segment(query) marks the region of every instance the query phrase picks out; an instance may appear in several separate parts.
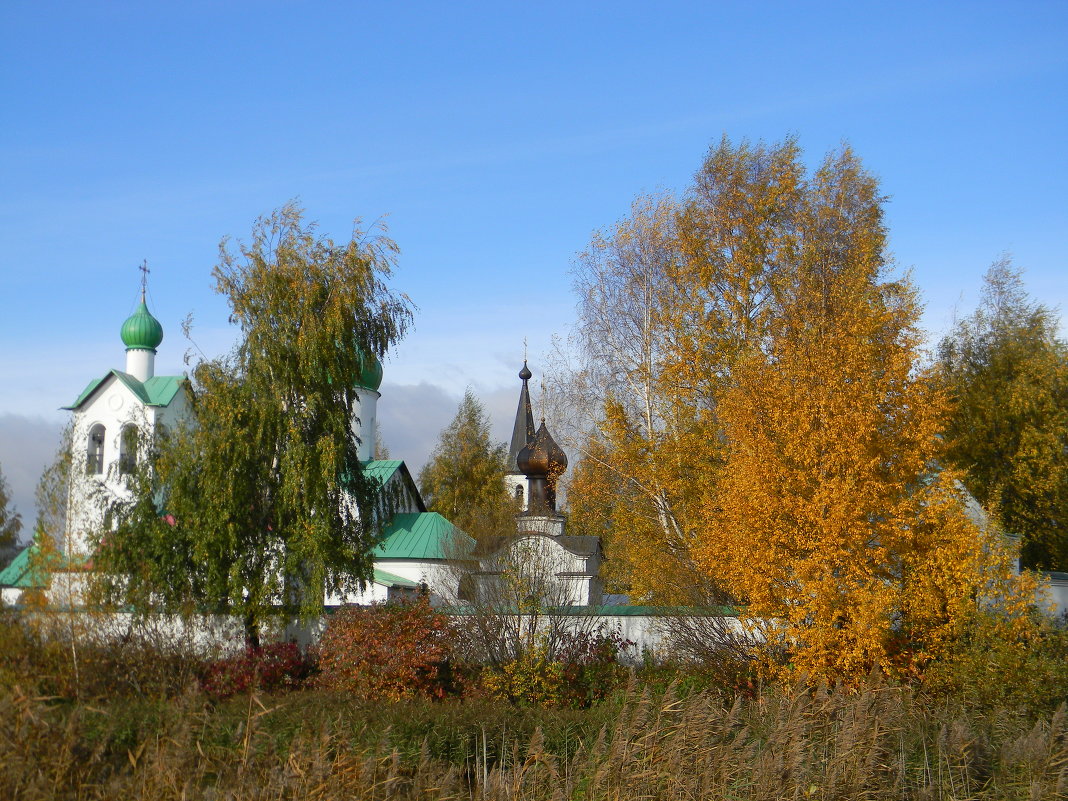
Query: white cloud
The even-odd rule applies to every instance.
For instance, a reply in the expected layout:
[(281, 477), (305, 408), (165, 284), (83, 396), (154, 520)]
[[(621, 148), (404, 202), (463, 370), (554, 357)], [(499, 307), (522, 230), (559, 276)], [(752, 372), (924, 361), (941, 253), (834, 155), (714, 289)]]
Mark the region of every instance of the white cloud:
[(404, 460), (415, 477), (428, 459), (441, 431), (451, 420), (455, 414), (459, 400), (440, 387), (424, 382), (417, 384), (384, 384), (381, 389), (382, 396), (378, 403), (377, 412), (381, 438), (389, 451), (391, 458)]
[(34, 493), (42, 472), (52, 460), (59, 443), (63, 427), (61, 422), (36, 416), (9, 413), (0, 415), (0, 466), (10, 488), (13, 507), (22, 515), (23, 524), (22, 539), (29, 540), (36, 517)]
[[(382, 437), (392, 458), (405, 460), (414, 477), (428, 460), (437, 444), (441, 430), (449, 424), (455, 415), (462, 397), (434, 384), (423, 382), (416, 384), (383, 384), (377, 413)], [(482, 403), (491, 420), (491, 436), (494, 442), (508, 443), (514, 421), (521, 382), (516, 378), (514, 386), (500, 386), (491, 389), (472, 387), (473, 392)]]

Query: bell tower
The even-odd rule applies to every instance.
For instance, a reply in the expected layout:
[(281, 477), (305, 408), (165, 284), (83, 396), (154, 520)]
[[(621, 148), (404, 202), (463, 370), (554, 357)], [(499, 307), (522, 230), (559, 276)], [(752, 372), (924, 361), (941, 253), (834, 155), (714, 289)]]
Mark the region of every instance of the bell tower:
[(519, 502), (520, 510), (527, 511), (529, 503), (530, 487), (528, 479), (518, 463), (519, 454), (535, 437), (534, 421), (528, 386), (528, 382), (532, 375), (524, 358), (524, 364), (518, 375), (522, 384), (508, 455), (505, 479), (506, 490)]

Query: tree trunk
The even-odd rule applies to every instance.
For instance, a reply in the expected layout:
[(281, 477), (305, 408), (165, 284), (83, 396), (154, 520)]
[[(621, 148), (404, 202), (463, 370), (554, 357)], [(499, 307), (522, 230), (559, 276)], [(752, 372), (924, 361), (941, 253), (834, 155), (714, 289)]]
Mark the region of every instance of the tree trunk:
[(244, 619), (245, 638), (246, 648), (251, 651), (258, 653), (261, 649), (260, 634), (259, 624), (255, 616), (252, 612), (246, 612)]

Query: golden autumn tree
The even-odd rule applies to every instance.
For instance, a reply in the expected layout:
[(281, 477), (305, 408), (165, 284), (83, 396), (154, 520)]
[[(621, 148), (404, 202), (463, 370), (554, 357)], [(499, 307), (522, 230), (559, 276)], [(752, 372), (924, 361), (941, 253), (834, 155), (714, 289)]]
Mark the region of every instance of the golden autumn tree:
[(1010, 600), (1011, 588), (988, 583), (1009, 578), (1008, 563), (995, 535), (984, 533), (965, 513), (963, 497), (952, 475), (937, 472), (938, 436), (946, 410), (945, 399), (917, 369), (920, 341), (917, 294), (906, 278), (891, 279), (885, 252), (886, 233), (878, 184), (848, 148), (829, 157), (801, 189), (800, 202), (780, 224), (775, 245), (782, 257), (764, 300), (768, 312), (762, 338), (742, 341), (716, 409), (727, 453), (715, 492), (706, 501), (699, 552), (701, 564), (745, 604), (744, 617), (798, 668), (819, 679), (861, 675), (875, 667), (888, 670), (935, 655), (981, 596)]
[(573, 534), (600, 536), (605, 557), (600, 574), (609, 592), (627, 594), (635, 602), (682, 603), (690, 600), (690, 591), (699, 575), (685, 541), (672, 535), (672, 526), (678, 525), (679, 517), (675, 506), (668, 519), (657, 514), (655, 499), (637, 482), (619, 473), (626, 456), (610, 449), (611, 445), (597, 433), (586, 442), (568, 484), (568, 529)]
[(707, 571), (697, 570), (693, 550), (700, 540), (699, 510), (716, 492), (725, 457), (718, 402), (730, 382), (733, 363), (749, 344), (761, 341), (774, 308), (772, 288), (789, 256), (788, 249), (800, 202), (803, 171), (796, 142), (734, 146), (725, 139), (712, 148), (685, 197), (656, 196), (638, 198), (626, 218), (596, 236), (577, 262), (575, 287), (579, 296), (578, 367), (567, 371), (551, 395), (568, 398), (566, 408), (586, 414), (573, 428), (583, 433), (570, 444), (582, 457), (568, 491), (570, 512), (579, 523), (606, 509), (602, 530), (583, 529), (604, 535), (610, 573), (638, 600), (662, 603), (723, 600)]
[(558, 371), (547, 399), (555, 403), (549, 413), (567, 448), (579, 456), (567, 493), (573, 531), (603, 536), (613, 589), (628, 592), (635, 601), (682, 602), (697, 578), (691, 551), (691, 511), (707, 474), (699, 474), (691, 461), (693, 430), (684, 398), (664, 387), (662, 375), (670, 333), (664, 327), (663, 307), (675, 292), (670, 277), (678, 254), (674, 226), (679, 204), (668, 195), (637, 198), (628, 216), (594, 237), (588, 249), (577, 258), (574, 287), (579, 296), (580, 320), (574, 343), (580, 364)]
[(1026, 590), (1013, 586), (1009, 559), (999, 537), (970, 520), (956, 476), (938, 469), (947, 400), (919, 369), (918, 299), (908, 280), (891, 275), (879, 185), (847, 147), (809, 174), (796, 141), (736, 145), (725, 139), (713, 146), (684, 197), (640, 198), (622, 221), (596, 236), (575, 267), (581, 321), (575, 343), (578, 361), (551, 392), (571, 414), (580, 458), (567, 493), (574, 525), (605, 538), (607, 578), (638, 602), (732, 601), (774, 651), (812, 674), (827, 678), (916, 665), (937, 654), (977, 606), (1024, 605)]

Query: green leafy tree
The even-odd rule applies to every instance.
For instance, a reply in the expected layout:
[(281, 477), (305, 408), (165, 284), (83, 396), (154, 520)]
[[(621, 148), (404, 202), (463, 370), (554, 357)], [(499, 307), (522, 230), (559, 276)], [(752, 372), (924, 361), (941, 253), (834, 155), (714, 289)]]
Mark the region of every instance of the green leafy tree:
[(433, 456), (419, 474), (420, 490), (430, 509), (443, 515), (459, 528), (479, 540), (512, 534), (515, 530), (514, 517), (516, 510), (505, 489), (506, 449), (503, 443), (495, 444), (491, 442), (488, 417), (480, 401), (468, 389), (452, 422), (442, 431)]
[(356, 230), (349, 242), (339, 244), (321, 236), (293, 202), (256, 222), (251, 242), (234, 249), (224, 240), (214, 274), (216, 291), (226, 296), (242, 339), (229, 357), (197, 363), (187, 390), (193, 419), (161, 440), (142, 445), (155, 455), (131, 481), (134, 500), (115, 505), (116, 529), (97, 538), (96, 560), (105, 577), (103, 597), (144, 608), (236, 614), (243, 619), (249, 644), (257, 647), (262, 623), (273, 614), (311, 616), (321, 611), (324, 590), (350, 589), (371, 575), (371, 554), (384, 516), (377, 485), (363, 474), (351, 422), (357, 397), (356, 381), (367, 358), (380, 356), (402, 336), (411, 319), (410, 302), (386, 287), (397, 249), (390, 239)]
[(0, 566), (7, 564), (14, 552), (22, 526), (21, 515), (14, 508), (9, 506), (11, 501), (9, 489), (6, 479), (0, 471)]
[(1026, 566), (1068, 571), (1068, 345), (1057, 337), (1058, 317), (1051, 309), (1028, 298), (1018, 269), (1005, 257), (990, 267), (979, 307), (956, 325), (939, 347), (939, 366), (955, 405), (947, 427), (948, 458), (966, 474), (965, 483), (977, 499), (995, 515), (1004, 528), (1022, 538), (1022, 561)]
[(67, 425), (62, 433), (59, 445), (51, 463), (42, 473), (35, 491), (35, 503), (37, 515), (34, 537), (40, 547), (46, 540), (53, 549), (69, 550), (68, 503), (69, 505), (72, 459), (72, 446), (73, 426)]

